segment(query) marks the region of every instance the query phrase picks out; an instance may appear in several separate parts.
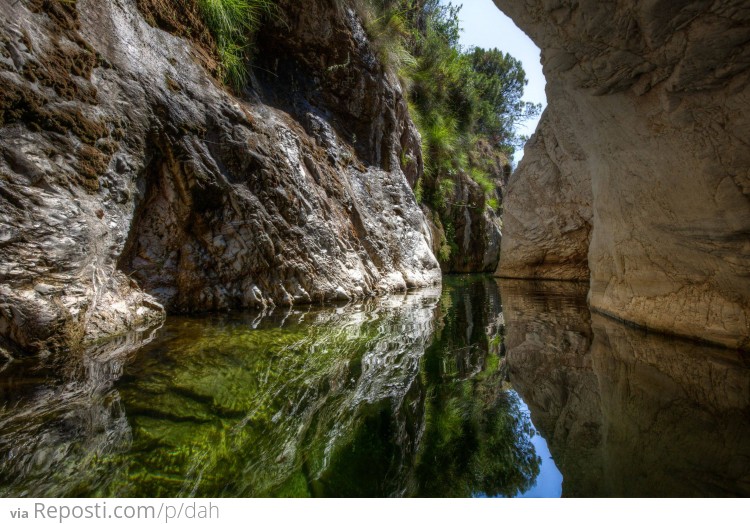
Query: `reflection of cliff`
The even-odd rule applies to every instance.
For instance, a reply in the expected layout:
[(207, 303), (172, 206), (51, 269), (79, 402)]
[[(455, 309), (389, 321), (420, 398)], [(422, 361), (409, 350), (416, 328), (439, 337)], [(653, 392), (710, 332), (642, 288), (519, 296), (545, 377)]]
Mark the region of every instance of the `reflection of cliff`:
[[(83, 362), (66, 381), (54, 378), (62, 375), (32, 360), (27, 368), (0, 373), (0, 443), (0, 493), (4, 495), (65, 496), (84, 495), (129, 496), (189, 495), (295, 495), (325, 492), (325, 473), (347, 447), (365, 447), (360, 435), (370, 433), (373, 449), (388, 460), (370, 474), (381, 489), (395, 489), (392, 472), (402, 476), (400, 457), (413, 455), (423, 426), (424, 400), (419, 363), (434, 331), (435, 308), (441, 290), (423, 289), (408, 295), (396, 295), (334, 308), (316, 308), (195, 318), (169, 318), (156, 340), (131, 357), (123, 371), (123, 359), (107, 361), (108, 367)], [(26, 385), (12, 377), (27, 376)]]
[(601, 433), (598, 384), (592, 369), (590, 346), (591, 335), (590, 318), (586, 304), (586, 285), (568, 282), (500, 280), (506, 329), (507, 360), (511, 382), (529, 407), (534, 425), (546, 439), (556, 464), (563, 474), (563, 493), (599, 495), (598, 482), (601, 476), (600, 462), (596, 457)]
[(512, 382), (531, 409), (533, 423), (542, 433), (563, 476), (564, 496), (690, 496), (750, 495), (750, 361), (735, 352), (702, 346), (637, 330), (598, 315), (590, 315), (585, 303), (585, 292), (571, 284), (513, 281), (501, 281), (506, 331), (507, 358)]
[[(169, 318), (153, 343), (134, 354), (122, 351), (103, 365), (90, 353), (68, 377), (34, 359), (0, 374), (0, 495), (67, 496), (286, 496), (511, 495), (531, 485), (539, 471), (528, 416), (520, 410), (517, 397), (508, 392), (500, 362), (495, 321), (501, 308), (497, 287), (490, 278), (463, 277), (440, 289), (432, 288), (328, 308), (305, 306), (265, 313)], [(110, 357), (115, 351), (110, 347), (101, 350)]]
[[(316, 475), (307, 475), (315, 494), (330, 496), (373, 496), (464, 497), (478, 494), (511, 496), (532, 486), (540, 468), (531, 442), (532, 430), (526, 415), (520, 411), (517, 397), (508, 392), (500, 366), (494, 321), (501, 309), (497, 286), (492, 280), (484, 277), (459, 277), (446, 280), (441, 297), (435, 308), (431, 342), (424, 349), (419, 374), (414, 377), (412, 389), (401, 399), (396, 397), (390, 408), (370, 402), (351, 417), (351, 437), (339, 439), (325, 468)], [(402, 439), (398, 436), (404, 431), (416, 438)], [(402, 442), (413, 443), (414, 447), (404, 446)]]
[(638, 331), (595, 314), (593, 318), (594, 338), (592, 349), (594, 370), (599, 380), (604, 425), (608, 430), (604, 459), (607, 471), (606, 488), (611, 494), (634, 496), (750, 495), (750, 361), (736, 352), (711, 348)]
[(53, 355), (42, 361), (31, 359), (14, 361), (0, 369), (0, 496), (37, 496), (54, 497), (87, 495), (107, 486), (107, 477), (113, 466), (106, 458), (127, 450), (131, 443), (131, 432), (119, 391), (112, 385), (121, 377), (125, 364), (134, 358), (136, 350), (154, 338), (155, 330), (146, 330), (110, 340), (89, 348), (74, 358), (67, 354)]

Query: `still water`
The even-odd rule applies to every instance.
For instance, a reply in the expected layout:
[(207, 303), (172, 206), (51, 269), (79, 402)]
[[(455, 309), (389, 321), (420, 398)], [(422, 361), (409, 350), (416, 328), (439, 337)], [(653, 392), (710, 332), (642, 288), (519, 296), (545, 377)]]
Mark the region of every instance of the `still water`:
[(504, 496), (750, 496), (750, 363), (744, 354), (642, 332), (588, 312), (585, 288), (576, 284), (503, 281), (481, 276), (447, 277), (442, 287), (335, 307), (298, 307), (269, 314), (247, 313), (172, 318), (159, 330), (134, 334), (74, 357), (10, 362), (0, 370), (0, 496)]

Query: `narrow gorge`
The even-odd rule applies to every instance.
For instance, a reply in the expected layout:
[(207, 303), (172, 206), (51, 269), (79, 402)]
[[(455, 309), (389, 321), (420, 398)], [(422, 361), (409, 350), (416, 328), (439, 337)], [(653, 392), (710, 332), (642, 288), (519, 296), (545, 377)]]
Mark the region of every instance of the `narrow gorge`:
[(540, 48), (548, 102), (531, 137), (521, 136), (518, 125), (543, 109), (523, 97), (528, 79), (519, 60), (500, 49), (463, 46), (460, 2), (415, 0), (0, 0), (0, 497), (112, 497), (401, 496), (749, 496), (750, 492), (750, 120), (750, 7), (745, 0), (486, 0), (493, 17), (504, 13)]

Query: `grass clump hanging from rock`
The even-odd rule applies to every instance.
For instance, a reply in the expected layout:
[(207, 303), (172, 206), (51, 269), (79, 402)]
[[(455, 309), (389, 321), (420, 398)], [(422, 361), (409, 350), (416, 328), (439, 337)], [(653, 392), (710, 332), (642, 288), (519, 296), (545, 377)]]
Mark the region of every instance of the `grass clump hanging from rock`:
[(265, 16), (273, 14), (276, 8), (274, 0), (198, 0), (198, 5), (201, 13), (209, 30), (215, 38), (220, 62), (219, 76), (228, 85), (238, 91), (242, 90), (246, 84), (248, 76), (247, 63), (248, 55), (251, 49), (253, 37), (260, 26)]
[(412, 54), (408, 44), (413, 31), (408, 17), (410, 8), (402, 2), (396, 2), (385, 0), (338, 0), (339, 7), (347, 7), (351, 4), (363, 22), (372, 46), (386, 72), (397, 76), (401, 82), (403, 87), (408, 90), (411, 73), (417, 66), (417, 59)]

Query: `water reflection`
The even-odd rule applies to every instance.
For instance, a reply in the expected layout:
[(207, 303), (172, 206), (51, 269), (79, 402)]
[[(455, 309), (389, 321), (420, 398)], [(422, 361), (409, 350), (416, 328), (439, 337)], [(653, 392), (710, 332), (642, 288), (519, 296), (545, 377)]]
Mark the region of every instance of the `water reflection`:
[(131, 442), (130, 430), (118, 390), (112, 386), (122, 374), (124, 365), (135, 353), (137, 349), (155, 338), (155, 329), (133, 333), (106, 342), (79, 355), (62, 354), (7, 363), (0, 372), (0, 496), (87, 496), (109, 473), (109, 467), (100, 459), (127, 450)]
[(64, 365), (38, 361), (13, 364), (0, 374), (3, 412), (0, 421), (0, 493), (4, 495), (91, 496), (329, 496), (512, 495), (531, 486), (539, 470), (529, 418), (504, 379), (501, 350), (500, 298), (492, 279), (467, 277), (448, 281), (444, 287), (334, 308), (298, 308), (266, 315), (244, 314), (170, 319), (153, 341), (134, 353), (135, 341), (122, 341), (74, 359), (68, 354)]
[(563, 476), (563, 496), (750, 496), (750, 362), (745, 354), (643, 332), (596, 314), (590, 314), (585, 301), (586, 289), (569, 283), (502, 281), (501, 287), (506, 325), (507, 358), (511, 380), (529, 407), (534, 424), (544, 436)]
[[(507, 381), (503, 364), (501, 307), (497, 284), (492, 279), (464, 277), (443, 294), (440, 306), (442, 312), (438, 335), (426, 354), (424, 369), (427, 392), (426, 415), (428, 422), (415, 470), (415, 480), (409, 493), (424, 496), (512, 496), (532, 488), (539, 473), (540, 460), (531, 441), (534, 431), (527, 414)], [(481, 301), (476, 298), (481, 296), (487, 297)]]
[(135, 333), (83, 353), (7, 364), (0, 372), (0, 496), (558, 496), (572, 496), (750, 495), (750, 364), (744, 354), (648, 334), (588, 312), (585, 286), (564, 283), (504, 281), (467, 276), (446, 279), (443, 287), (337, 307), (304, 307), (264, 314), (251, 313), (170, 319), (159, 332)]

